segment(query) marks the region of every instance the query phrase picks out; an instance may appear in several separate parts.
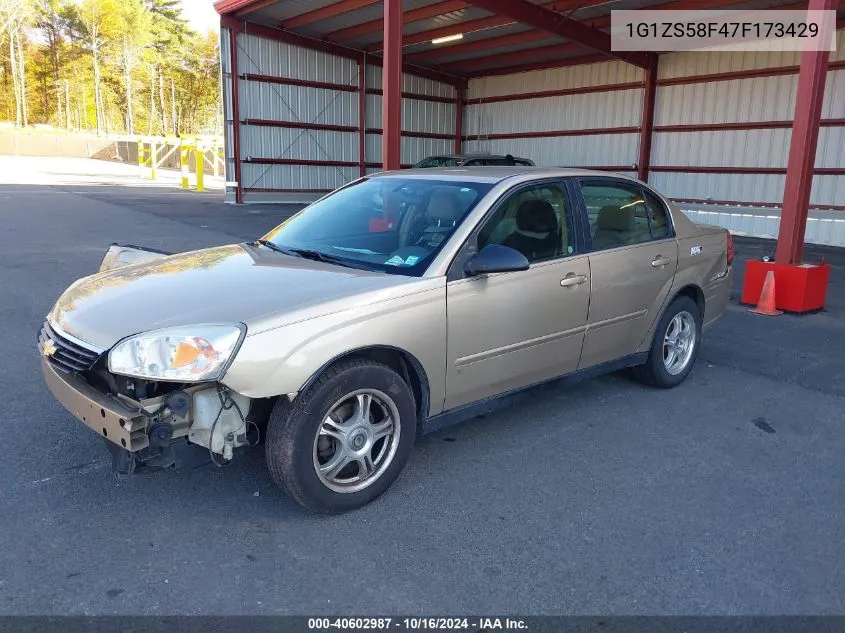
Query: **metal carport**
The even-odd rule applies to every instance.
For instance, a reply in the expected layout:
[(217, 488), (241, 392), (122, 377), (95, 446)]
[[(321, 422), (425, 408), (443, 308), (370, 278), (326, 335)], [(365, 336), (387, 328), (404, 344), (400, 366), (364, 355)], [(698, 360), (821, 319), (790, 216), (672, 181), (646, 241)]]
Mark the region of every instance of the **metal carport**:
[[(807, 8), (809, 3), (784, 0), (622, 0), (613, 3), (583, 0), (218, 0), (215, 5), (221, 17), (227, 153), (229, 196), (238, 201), (305, 201), (370, 172), (406, 166), (429, 154), (456, 151), (489, 151), (531, 157), (540, 165), (576, 166), (631, 173), (679, 201), (781, 207), (777, 261), (800, 265), (809, 207), (845, 211), (845, 21), (840, 10), (836, 52), (687, 52), (663, 54), (612, 52), (608, 33), (611, 9)], [(810, 0), (809, 9), (845, 9), (845, 1)]]

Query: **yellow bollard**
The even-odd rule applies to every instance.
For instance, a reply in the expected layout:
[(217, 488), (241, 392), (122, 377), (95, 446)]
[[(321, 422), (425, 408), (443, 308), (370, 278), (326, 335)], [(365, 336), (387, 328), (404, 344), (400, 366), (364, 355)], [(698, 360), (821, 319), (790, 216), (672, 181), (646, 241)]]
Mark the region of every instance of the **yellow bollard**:
[(215, 143), (212, 150), (213, 160), (213, 174), (215, 177), (219, 176), (219, 169), (218, 156), (222, 161), (222, 149)]
[(196, 189), (199, 193), (204, 191), (204, 164), (203, 151), (199, 149), (195, 149), (194, 151), (196, 174)]
[(139, 139), (137, 142), (137, 150), (139, 170), (142, 179), (145, 175), (145, 146), (143, 140)]
[(189, 189), (189, 165), (190, 151), (189, 146), (183, 144), (180, 148), (181, 183), (181, 188), (186, 190)]
[(150, 167), (151, 169), (150, 176), (152, 180), (156, 180), (157, 156), (157, 145), (155, 142), (151, 142), (150, 153)]

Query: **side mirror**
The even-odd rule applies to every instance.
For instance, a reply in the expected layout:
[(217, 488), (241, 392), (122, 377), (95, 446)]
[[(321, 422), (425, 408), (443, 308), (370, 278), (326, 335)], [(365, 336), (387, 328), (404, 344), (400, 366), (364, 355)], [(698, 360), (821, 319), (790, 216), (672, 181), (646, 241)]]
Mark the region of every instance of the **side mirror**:
[(464, 267), (465, 274), (472, 276), (495, 273), (529, 270), (529, 262), (523, 254), (512, 248), (496, 244), (489, 244), (467, 261)]

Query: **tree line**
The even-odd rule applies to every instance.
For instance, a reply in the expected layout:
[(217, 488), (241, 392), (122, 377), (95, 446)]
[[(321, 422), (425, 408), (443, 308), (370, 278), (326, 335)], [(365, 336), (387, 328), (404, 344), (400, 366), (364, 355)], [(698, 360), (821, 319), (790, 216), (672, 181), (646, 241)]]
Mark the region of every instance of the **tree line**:
[(0, 120), (12, 121), (19, 127), (43, 123), (70, 130), (156, 135), (171, 134), (218, 134), (222, 130), (218, 32), (195, 33), (183, 18), (177, 0), (0, 0)]

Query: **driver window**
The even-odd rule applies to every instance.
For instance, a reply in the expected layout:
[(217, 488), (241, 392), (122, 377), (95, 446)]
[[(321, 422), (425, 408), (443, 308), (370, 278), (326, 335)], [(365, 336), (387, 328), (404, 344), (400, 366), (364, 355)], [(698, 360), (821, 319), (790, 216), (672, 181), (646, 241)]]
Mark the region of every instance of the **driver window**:
[(571, 214), (566, 193), (562, 185), (558, 183), (544, 183), (519, 190), (501, 203), (479, 232), (477, 248), (481, 250), (487, 244), (498, 244), (510, 247), (522, 253), (532, 263), (559, 258), (575, 252), (574, 236), (571, 226)]

